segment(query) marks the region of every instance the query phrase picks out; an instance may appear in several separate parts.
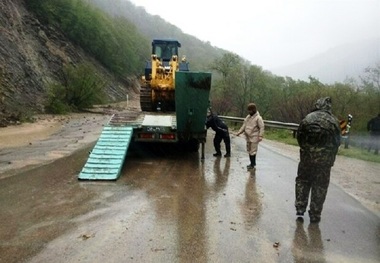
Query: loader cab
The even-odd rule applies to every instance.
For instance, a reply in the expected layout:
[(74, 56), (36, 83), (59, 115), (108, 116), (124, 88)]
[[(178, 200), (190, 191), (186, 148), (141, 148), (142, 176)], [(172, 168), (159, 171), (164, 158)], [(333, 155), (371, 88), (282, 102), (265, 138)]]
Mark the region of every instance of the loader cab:
[[(157, 57), (162, 63), (165, 68), (169, 68), (170, 61), (173, 55), (177, 55), (178, 71), (189, 71), (189, 63), (184, 59), (178, 57), (179, 53), (178, 51), (181, 45), (177, 40), (169, 39), (154, 39), (152, 42), (152, 55), (156, 55)], [(144, 74), (146, 80), (151, 80), (152, 70), (152, 64), (151, 60), (146, 62)]]
[(152, 54), (154, 54), (161, 60), (165, 63), (165, 62), (169, 62), (173, 55), (174, 55), (178, 56), (178, 48), (182, 46), (181, 45), (177, 40), (161, 39), (154, 39), (152, 43)]

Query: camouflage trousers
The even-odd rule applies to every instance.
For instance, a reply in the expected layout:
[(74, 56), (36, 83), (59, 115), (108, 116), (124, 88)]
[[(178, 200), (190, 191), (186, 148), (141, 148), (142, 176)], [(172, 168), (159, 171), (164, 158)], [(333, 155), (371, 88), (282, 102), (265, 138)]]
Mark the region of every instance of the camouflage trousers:
[(308, 204), (309, 196), (310, 194), (310, 207), (309, 214), (312, 216), (320, 217), (323, 207), (324, 202), (327, 194), (330, 178), (331, 166), (324, 164), (320, 164), (300, 162), (298, 168), (295, 186), (295, 202), (296, 210), (299, 211), (305, 212)]

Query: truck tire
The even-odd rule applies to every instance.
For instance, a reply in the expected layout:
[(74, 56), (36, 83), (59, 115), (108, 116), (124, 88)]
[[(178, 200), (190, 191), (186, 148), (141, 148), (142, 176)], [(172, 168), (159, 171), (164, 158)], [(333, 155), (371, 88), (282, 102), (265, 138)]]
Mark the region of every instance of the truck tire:
[(140, 106), (142, 111), (151, 111), (153, 110), (152, 95), (152, 91), (149, 85), (142, 85), (140, 91)]

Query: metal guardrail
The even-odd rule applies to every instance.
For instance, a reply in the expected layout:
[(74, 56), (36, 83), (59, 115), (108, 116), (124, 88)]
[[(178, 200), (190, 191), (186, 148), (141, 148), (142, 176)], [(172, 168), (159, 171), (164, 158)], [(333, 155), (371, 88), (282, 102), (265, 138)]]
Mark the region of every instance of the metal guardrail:
[[(297, 131), (299, 124), (293, 123), (287, 123), (275, 121), (271, 121), (265, 120), (264, 121), (265, 126), (274, 128), (291, 130), (292, 131), (294, 132)], [(245, 118), (238, 117), (222, 116), (218, 116), (220, 119), (225, 120), (237, 122), (243, 122)]]

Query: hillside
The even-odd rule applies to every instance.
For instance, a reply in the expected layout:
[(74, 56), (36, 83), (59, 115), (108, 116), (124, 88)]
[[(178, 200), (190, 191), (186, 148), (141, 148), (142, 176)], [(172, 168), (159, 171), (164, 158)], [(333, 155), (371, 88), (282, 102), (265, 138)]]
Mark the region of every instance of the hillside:
[(105, 68), (82, 49), (70, 41), (63, 33), (53, 27), (41, 24), (34, 14), (27, 11), (24, 0), (2, 0), (0, 4), (0, 126), (4, 126), (8, 122), (43, 112), (48, 86), (54, 83), (63, 81), (63, 67), (68, 64), (75, 65), (85, 62), (90, 63), (98, 70), (97, 74), (101, 75), (103, 79), (107, 80), (106, 93), (110, 102), (125, 99), (127, 93), (133, 93), (133, 88), (136, 84), (133, 78), (121, 80), (117, 80)]
[[(215, 59), (220, 57), (228, 51), (222, 49), (211, 45), (209, 42), (204, 42), (193, 36), (183, 33), (183, 31), (175, 25), (169, 23), (163, 18), (159, 16), (148, 14), (144, 8), (135, 6), (134, 4), (129, 1), (117, 0), (89, 0), (95, 5), (111, 15), (117, 17), (122, 17), (126, 18), (134, 24), (140, 33), (150, 41), (155, 38), (171, 38), (179, 40), (182, 46), (179, 52), (180, 57), (185, 54), (190, 64), (191, 70), (195, 70), (206, 71), (210, 70), (210, 65)], [(184, 15), (184, 19), (188, 19), (186, 15)]]
[(324, 83), (331, 84), (338, 82), (343, 82), (348, 78), (357, 78), (364, 73), (364, 69), (368, 67), (374, 67), (376, 63), (380, 63), (380, 38), (370, 39), (339, 46), (329, 50), (319, 55), (299, 63), (292, 65), (270, 70), (276, 75), (289, 76), (295, 79), (307, 80), (309, 76), (315, 77)]

